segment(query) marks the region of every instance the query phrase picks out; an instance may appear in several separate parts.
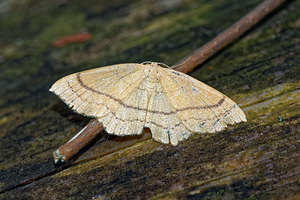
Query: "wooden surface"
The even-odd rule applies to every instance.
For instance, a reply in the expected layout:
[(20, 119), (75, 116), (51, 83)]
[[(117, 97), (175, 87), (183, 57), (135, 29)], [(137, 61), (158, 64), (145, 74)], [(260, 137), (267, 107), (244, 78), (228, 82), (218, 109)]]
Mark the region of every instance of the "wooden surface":
[[(75, 135), (89, 120), (73, 113), (55, 96), (47, 90), (59, 78), (74, 72), (110, 64), (129, 62), (157, 61), (172, 65), (215, 36), (240, 18), (260, 2), (251, 0), (241, 1), (232, 0), (224, 1), (220, 0), (128, 1), (115, 0), (111, 1), (49, 1), (0, 1), (0, 145), (0, 199), (262, 199), (300, 199), (300, 130), (300, 85), (299, 81), (300, 57), (300, 0), (289, 1), (248, 32), (236, 42), (219, 53), (195, 71), (191, 75), (217, 89), (238, 103), (245, 112), (249, 122), (233, 126), (219, 133), (206, 136), (196, 135), (174, 147), (153, 141), (148, 130), (143, 136), (127, 137), (108, 136), (104, 133), (91, 144), (85, 148), (70, 162), (63, 165), (54, 165), (52, 152)], [(90, 33), (92, 37), (88, 40), (59, 47), (52, 46), (52, 42), (64, 37), (73, 35), (84, 31)]]

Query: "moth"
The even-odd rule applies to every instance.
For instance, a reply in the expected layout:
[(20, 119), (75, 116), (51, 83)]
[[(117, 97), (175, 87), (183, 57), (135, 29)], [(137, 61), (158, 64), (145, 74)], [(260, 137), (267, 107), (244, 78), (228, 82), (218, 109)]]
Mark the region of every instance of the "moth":
[(76, 112), (83, 115), (95, 118), (102, 124), (107, 133), (121, 136), (142, 134), (145, 127), (150, 128), (153, 139), (162, 143), (176, 145), (181, 141), (186, 139), (195, 133), (211, 133), (223, 130), (227, 125), (246, 121), (246, 116), (236, 103), (220, 92), (205, 84), (183, 73), (174, 70), (170, 68), (165, 68), (154, 62), (149, 62), (140, 64), (134, 63), (119, 64), (78, 72), (62, 78), (53, 84), (50, 91), (55, 93), (59, 97), (71, 108)]

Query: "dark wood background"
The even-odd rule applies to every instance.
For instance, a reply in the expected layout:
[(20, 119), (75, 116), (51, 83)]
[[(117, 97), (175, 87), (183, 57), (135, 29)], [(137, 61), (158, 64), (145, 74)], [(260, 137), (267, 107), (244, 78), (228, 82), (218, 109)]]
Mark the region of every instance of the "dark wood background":
[[(300, 115), (300, 0), (288, 1), (231, 45), (197, 68), (191, 75), (222, 92), (237, 102), (246, 113), (248, 121), (207, 137), (196, 135), (174, 147), (153, 141), (149, 132), (139, 137), (120, 137), (108, 136), (104, 133), (83, 150), (71, 161), (65, 164), (54, 165), (52, 152), (76, 134), (89, 120), (72, 112), (54, 95), (47, 90), (58, 79), (73, 72), (111, 64), (133, 62), (139, 63), (147, 60), (163, 62), (172, 65), (217, 35), (261, 2), (257, 0), (120, 0), (71, 0), (22, 0), (0, 1), (0, 158), (0, 199), (252, 199), (300, 199), (300, 133), (299, 129)], [(54, 40), (80, 32), (89, 32), (93, 38), (84, 42), (72, 43), (59, 48), (52, 45)]]

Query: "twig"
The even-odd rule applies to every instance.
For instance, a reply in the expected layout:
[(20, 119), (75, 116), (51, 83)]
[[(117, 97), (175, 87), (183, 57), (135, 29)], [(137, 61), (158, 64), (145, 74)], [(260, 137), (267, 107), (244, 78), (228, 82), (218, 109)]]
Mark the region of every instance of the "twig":
[[(240, 36), (248, 30), (260, 20), (276, 8), (286, 0), (266, 0), (260, 4), (241, 19), (223, 32), (203, 46), (201, 48), (197, 49), (191, 54), (177, 63), (177, 64), (172, 67), (174, 69), (185, 73), (190, 72), (196, 67), (202, 63), (221, 49)], [(53, 153), (55, 162), (62, 161), (62, 162), (66, 161), (74, 155), (83, 147), (99, 134), (103, 129), (102, 125), (97, 119), (92, 119), (87, 125), (68, 142), (60, 147)]]
[(285, 1), (286, 0), (266, 0), (260, 4), (246, 15), (230, 27), (213, 39), (200, 48), (196, 49), (193, 53), (181, 60), (172, 67), (174, 69), (186, 73), (190, 72), (196, 67), (204, 62), (213, 55), (244, 33), (263, 18)]
[(57, 161), (62, 161), (62, 162), (66, 161), (74, 155), (81, 149), (98, 135), (103, 129), (103, 127), (101, 123), (96, 119), (91, 119), (87, 125), (70, 140), (66, 143), (61, 146), (55, 151), (53, 153), (55, 163), (59, 162)]

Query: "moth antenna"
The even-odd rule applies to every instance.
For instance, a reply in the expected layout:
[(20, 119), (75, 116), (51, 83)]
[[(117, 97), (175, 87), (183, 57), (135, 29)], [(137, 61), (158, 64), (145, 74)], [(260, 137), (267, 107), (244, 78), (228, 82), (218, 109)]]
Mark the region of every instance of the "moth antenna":
[(158, 62), (156, 64), (164, 66), (170, 69), (172, 68), (168, 65), (164, 63)]
[(172, 68), (168, 65), (164, 63), (160, 62), (159, 62), (145, 61), (140, 64), (155, 64), (164, 66), (171, 69)]
[(140, 64), (149, 64), (154, 63), (156, 62), (149, 61), (145, 61)]

